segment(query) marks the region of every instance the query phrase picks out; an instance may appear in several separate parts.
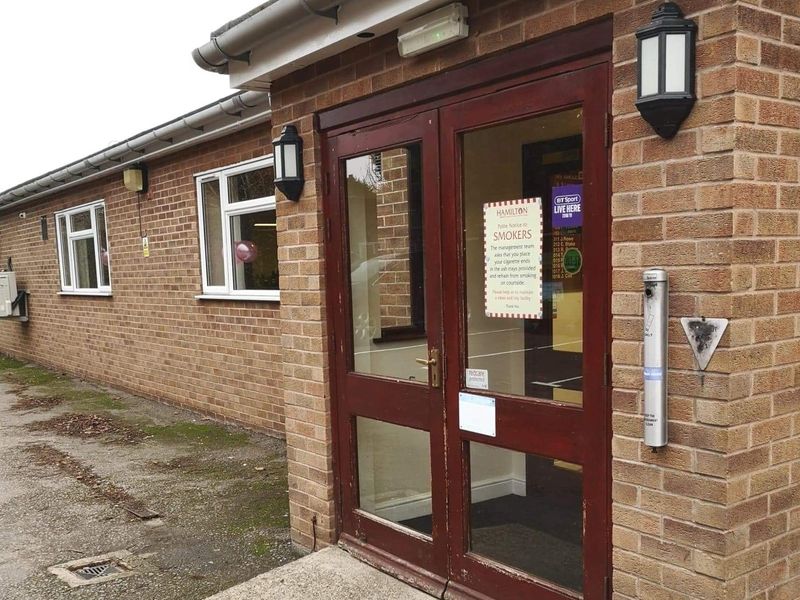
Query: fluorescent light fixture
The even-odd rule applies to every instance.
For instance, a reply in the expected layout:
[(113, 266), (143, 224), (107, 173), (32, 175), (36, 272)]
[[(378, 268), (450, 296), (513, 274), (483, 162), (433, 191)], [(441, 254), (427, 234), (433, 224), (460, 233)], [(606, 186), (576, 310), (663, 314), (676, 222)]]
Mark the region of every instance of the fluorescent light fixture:
[(398, 31), (398, 50), (401, 57), (412, 57), (445, 45), (468, 36), (469, 30), (467, 22), (468, 10), (464, 4), (456, 2), (417, 18), (401, 26)]

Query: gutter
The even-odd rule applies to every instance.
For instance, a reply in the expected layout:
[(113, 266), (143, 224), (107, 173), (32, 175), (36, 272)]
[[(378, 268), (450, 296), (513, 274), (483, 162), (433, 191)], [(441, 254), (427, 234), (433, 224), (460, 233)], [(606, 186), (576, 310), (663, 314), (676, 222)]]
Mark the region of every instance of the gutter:
[(198, 109), (152, 129), (145, 131), (84, 158), (0, 192), (0, 212), (27, 203), (77, 185), (89, 182), (123, 170), (129, 165), (169, 154), (269, 119), (271, 114), (268, 92), (241, 92)]
[(196, 64), (207, 71), (223, 74), (229, 73), (229, 60), (249, 62), (250, 50), (265, 37), (298, 24), (300, 20), (310, 16), (316, 16), (332, 19), (338, 22), (338, 14), (339, 6), (348, 0), (269, 0), (260, 7), (245, 15), (240, 19), (229, 23), (211, 34), (210, 41), (192, 51), (192, 56)]

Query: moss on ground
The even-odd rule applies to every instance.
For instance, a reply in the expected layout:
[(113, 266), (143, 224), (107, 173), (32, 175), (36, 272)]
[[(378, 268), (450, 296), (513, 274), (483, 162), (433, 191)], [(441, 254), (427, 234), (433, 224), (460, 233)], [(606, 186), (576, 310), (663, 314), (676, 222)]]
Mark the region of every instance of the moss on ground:
[(285, 476), (269, 480), (265, 480), (238, 483), (233, 486), (230, 495), (237, 499), (237, 506), (233, 507), (227, 526), (228, 532), (234, 534), (242, 534), (250, 531), (287, 528), (289, 524), (289, 508), (288, 493)]
[(60, 398), (64, 401), (72, 403), (75, 410), (85, 412), (92, 412), (114, 410), (123, 410), (128, 407), (120, 398), (108, 392), (81, 386), (69, 378), (40, 367), (28, 365), (7, 356), (0, 355), (0, 377), (6, 381), (18, 386), (23, 389), (34, 387), (41, 395)]
[(260, 536), (251, 544), (251, 553), (258, 558), (272, 553), (276, 545), (276, 541), (272, 539), (268, 539)]
[(166, 425), (143, 425), (142, 428), (145, 433), (160, 442), (177, 443), (189, 443), (201, 445), (208, 448), (226, 448), (246, 445), (249, 440), (247, 434), (240, 432), (230, 432), (223, 427), (212, 423), (196, 423), (184, 421)]
[(42, 386), (56, 383), (65, 380), (62, 376), (40, 367), (28, 366), (23, 365), (19, 367), (12, 367), (5, 370), (2, 374), (3, 378), (9, 382), (20, 386), (31, 387)]
[(82, 389), (77, 389), (71, 386), (66, 386), (64, 390), (59, 390), (59, 394), (67, 401), (72, 403), (75, 409), (88, 412), (105, 411), (115, 411), (124, 410), (129, 407), (122, 399), (110, 393), (98, 390)]
[(0, 371), (3, 371), (11, 369), (18, 369), (24, 366), (25, 363), (22, 362), (5, 355), (0, 354)]

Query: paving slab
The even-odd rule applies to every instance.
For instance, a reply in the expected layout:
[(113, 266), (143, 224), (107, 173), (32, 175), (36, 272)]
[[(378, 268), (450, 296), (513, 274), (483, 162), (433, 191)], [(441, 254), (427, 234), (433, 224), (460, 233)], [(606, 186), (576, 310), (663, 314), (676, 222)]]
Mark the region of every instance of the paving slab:
[(338, 547), (329, 547), (256, 577), (246, 582), (212, 596), (206, 600), (419, 600), (431, 600), (432, 597), (358, 560)]

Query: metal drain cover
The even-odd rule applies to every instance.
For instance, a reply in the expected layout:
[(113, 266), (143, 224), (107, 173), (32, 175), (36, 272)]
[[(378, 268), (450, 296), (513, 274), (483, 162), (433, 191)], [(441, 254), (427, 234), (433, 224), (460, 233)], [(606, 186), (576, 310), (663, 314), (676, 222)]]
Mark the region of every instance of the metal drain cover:
[(119, 568), (115, 562), (106, 562), (101, 564), (89, 565), (72, 571), (81, 578), (85, 580), (93, 579), (97, 577), (103, 577), (114, 574), (123, 572), (123, 569)]
[(84, 558), (53, 566), (47, 570), (55, 575), (71, 587), (75, 587), (100, 583), (136, 574), (133, 564), (134, 555), (125, 550), (97, 556)]

